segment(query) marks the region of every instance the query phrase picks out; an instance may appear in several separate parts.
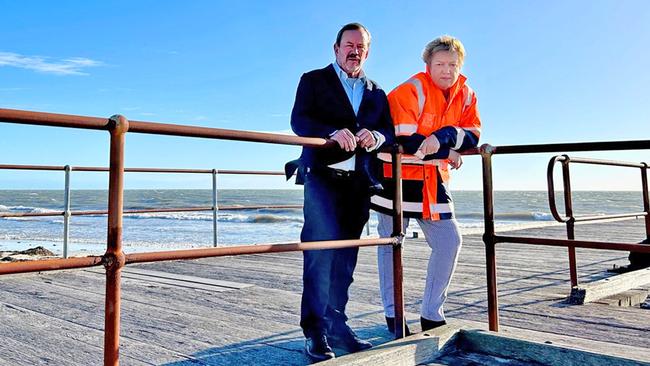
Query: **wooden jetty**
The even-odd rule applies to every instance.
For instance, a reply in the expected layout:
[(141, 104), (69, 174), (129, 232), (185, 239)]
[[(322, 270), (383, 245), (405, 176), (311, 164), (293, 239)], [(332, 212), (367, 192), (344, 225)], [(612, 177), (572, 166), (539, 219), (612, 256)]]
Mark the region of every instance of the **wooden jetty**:
[[(129, 266), (124, 269), (122, 286), (121, 345), (120, 361), (124, 365), (304, 365), (310, 362), (302, 353), (303, 339), (299, 326), (302, 253), (278, 253), (184, 261), (151, 263)], [(534, 331), (580, 344), (594, 343), (606, 353), (619, 348), (650, 364), (650, 310), (609, 305), (606, 301), (572, 305), (563, 302), (571, 292), (566, 248), (509, 244), (498, 244), (497, 251), (500, 320), (503, 335)], [(0, 365), (97, 365), (102, 363), (105, 277), (101, 269), (86, 269), (1, 276), (0, 284)], [(446, 309), (450, 322), (487, 328), (487, 304), (484, 248), (480, 235), (465, 236), (458, 268), (450, 289)], [(361, 337), (379, 346), (393, 340), (385, 327), (378, 289), (375, 248), (361, 248), (348, 310), (351, 325)], [(419, 303), (423, 288), (429, 248), (421, 238), (407, 240), (404, 252), (404, 287), (407, 319), (412, 330), (419, 330)], [(577, 249), (578, 272), (581, 283), (596, 281), (612, 275), (606, 269), (627, 263), (627, 252)], [(578, 225), (575, 238), (637, 242), (643, 239), (643, 220), (627, 220), (618, 222)], [(567, 238), (563, 225), (516, 232), (525, 236)], [(340, 365), (353, 359), (337, 358)]]

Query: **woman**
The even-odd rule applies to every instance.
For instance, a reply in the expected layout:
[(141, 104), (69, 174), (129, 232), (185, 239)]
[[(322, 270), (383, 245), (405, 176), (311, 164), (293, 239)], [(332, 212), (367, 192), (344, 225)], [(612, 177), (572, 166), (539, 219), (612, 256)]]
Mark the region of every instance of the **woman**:
[[(460, 74), (465, 54), (464, 47), (458, 39), (446, 35), (437, 38), (426, 45), (422, 58), (426, 65), (426, 71), (416, 74), (389, 94), (388, 98), (397, 139), (406, 153), (402, 156), (404, 232), (408, 226), (410, 217), (416, 219), (432, 251), (429, 261), (421, 311), (421, 325), (423, 331), (446, 324), (443, 307), (460, 250), (462, 239), (453, 212), (453, 203), (448, 185), (449, 179), (448, 166), (459, 168), (462, 162), (459, 152), (477, 146), (480, 134), (480, 121), (475, 93), (466, 83), (466, 77)], [(392, 233), (392, 210), (395, 185), (392, 179), (391, 155), (382, 153), (379, 157), (383, 160), (384, 190), (371, 198), (371, 207), (378, 212), (378, 232), (381, 237), (390, 237)], [(378, 260), (381, 294), (389, 331), (394, 332), (394, 306), (392, 262), (392, 249), (387, 246), (378, 246)]]

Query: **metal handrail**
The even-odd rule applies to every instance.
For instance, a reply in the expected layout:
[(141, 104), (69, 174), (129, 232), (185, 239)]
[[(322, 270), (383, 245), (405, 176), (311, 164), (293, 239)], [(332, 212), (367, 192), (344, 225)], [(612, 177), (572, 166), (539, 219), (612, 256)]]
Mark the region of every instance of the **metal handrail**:
[[(212, 174), (212, 206), (206, 207), (189, 207), (158, 209), (154, 208), (148, 208), (136, 210), (124, 210), (123, 214), (172, 212), (190, 212), (213, 211), (213, 247), (218, 246), (218, 210), (272, 209), (301, 208), (303, 205), (268, 205), (246, 206), (217, 206), (217, 174), (242, 175), (263, 175), (284, 176), (285, 172), (274, 171), (233, 170), (160, 168), (124, 168), (124, 172), (157, 173), (202, 174)], [(72, 171), (93, 172), (108, 172), (110, 168), (82, 166), (76, 167), (67, 165), (61, 166), (18, 165), (0, 164), (0, 170), (21, 170), (54, 171), (64, 170), (65, 174), (64, 203), (64, 210), (41, 213), (0, 213), (0, 218), (7, 217), (43, 217), (64, 216), (62, 254), (64, 258), (68, 258), (70, 216), (96, 215), (103, 215), (108, 214), (108, 210), (78, 211), (70, 211), (70, 176)], [(367, 229), (369, 234), (369, 225)]]
[[(121, 271), (129, 259), (132, 264), (137, 257), (142, 262), (157, 260), (158, 256), (174, 259), (219, 256), (219, 250), (227, 250), (228, 248), (195, 249), (179, 251), (141, 253), (126, 255), (122, 249), (122, 242), (124, 179), (124, 156), (125, 134), (130, 132), (206, 138), (305, 146), (319, 148), (335, 147), (336, 142), (320, 138), (308, 138), (276, 134), (143, 122), (127, 120), (124, 116), (116, 115), (108, 119), (91, 117), (4, 109), (0, 109), (0, 122), (99, 130), (105, 130), (110, 133), (107, 247), (106, 253), (102, 256), (48, 260), (44, 261), (7, 263), (0, 264), (0, 272), (22, 273), (37, 270), (53, 270), (67, 268), (83, 268), (103, 264), (106, 270), (106, 281), (104, 343), (104, 365), (119, 365), (119, 339), (121, 303)], [(399, 267), (394, 276), (394, 292), (396, 312), (396, 319), (403, 319), (403, 303), (401, 265), (401, 245), (403, 237), (400, 232), (399, 236), (386, 239), (365, 239), (364, 241), (312, 242), (310, 247), (299, 243), (285, 247), (270, 245), (265, 249), (270, 251), (319, 249), (334, 248), (342, 246), (392, 245), (394, 256), (394, 268)], [(392, 158), (396, 163), (393, 168), (397, 186), (401, 187), (401, 154), (398, 148), (392, 148)], [(396, 198), (394, 205), (395, 213), (393, 225), (397, 228), (402, 228), (402, 209)], [(396, 328), (396, 337), (401, 338), (404, 334), (404, 323)], [(213, 185), (216, 185), (216, 170), (213, 170)], [(399, 190), (396, 194), (397, 198), (401, 197)], [(213, 206), (217, 207), (214, 196)]]
[[(641, 212), (592, 216), (575, 217), (573, 211), (573, 204), (571, 186), (570, 171), (569, 164), (574, 163), (607, 166), (623, 167), (641, 169), (641, 175), (642, 189), (644, 192), (645, 205), (647, 206), (647, 184), (642, 180), (648, 166), (646, 163), (635, 163), (619, 161), (576, 157), (572, 158), (565, 154), (555, 156), (550, 159), (547, 170), (547, 175), (548, 197), (550, 210), (552, 215), (558, 222), (566, 224), (567, 236), (568, 239), (575, 239), (575, 223), (579, 222), (594, 221), (600, 221), (612, 219), (647, 216), (649, 212)], [(566, 215), (563, 218), (559, 213), (556, 206), (554, 182), (554, 167), (557, 162), (562, 162), (563, 188)], [(577, 263), (575, 246), (568, 246), (570, 280), (570, 284), (572, 288), (578, 285)]]
[[(627, 167), (644, 169), (648, 169), (647, 163), (635, 163), (619, 161), (584, 158), (569, 157), (568, 155), (557, 155), (550, 159), (547, 170), (547, 180), (549, 207), (552, 215), (557, 222), (564, 223), (571, 221), (575, 222), (604, 220), (631, 217), (646, 216), (647, 212), (639, 212), (624, 214), (616, 214), (593, 216), (574, 217), (572, 212), (567, 216), (561, 216), (557, 209), (555, 197), (554, 178), (553, 172), (556, 163), (560, 162), (564, 165), (571, 163), (575, 163), (610, 166)], [(568, 171), (563, 171), (565, 178), (571, 180)], [(571, 198), (570, 193), (565, 190), (564, 193), (565, 197)]]
[[(196, 259), (212, 257), (231, 256), (249, 254), (257, 254), (326, 249), (333, 249), (382, 245), (396, 245), (400, 238), (390, 237), (388, 238), (322, 241), (310, 242), (298, 242), (267, 244), (246, 245), (212, 248), (206, 248), (125, 254), (125, 264), (153, 262), (171, 260), (177, 260)], [(104, 264), (105, 260), (103, 256), (90, 256), (64, 259), (52, 259), (5, 263), (0, 266), (0, 275), (31, 272), (35, 272), (62, 269), (85, 268)]]
[[(104, 167), (72, 166), (53, 166), (29, 165), (16, 165), (0, 164), (0, 170), (47, 170), (51, 171), (64, 170), (68, 167), (72, 171), (95, 172), (108, 172), (110, 168)], [(188, 169), (166, 168), (124, 168), (125, 172), (158, 173), (177, 173), (182, 174), (186, 173), (195, 174), (212, 174), (214, 170), (202, 169)], [(244, 170), (217, 170), (218, 174), (241, 175), (273, 175), (282, 176), (286, 173), (278, 171), (266, 171)]]
[(137, 133), (163, 135), (229, 140), (313, 147), (332, 147), (336, 145), (334, 141), (321, 138), (312, 138), (270, 133), (214, 128), (184, 125), (168, 124), (128, 120), (122, 116), (116, 115), (108, 119), (95, 117), (62, 114), (6, 109), (0, 108), (0, 122), (45, 126), (112, 131), (117, 129), (119, 133)]
[[(107, 251), (103, 256), (37, 261), (33, 264), (21, 262), (0, 264), (0, 272), (10, 270), (16, 273), (38, 270), (34, 268), (44, 266), (40, 270), (89, 267), (103, 264), (106, 269), (106, 303), (104, 357), (104, 365), (117, 365), (119, 355), (120, 301), (120, 275), (122, 267), (127, 263), (144, 262), (159, 260), (205, 257), (236, 254), (224, 254), (228, 248), (210, 248), (175, 251), (123, 254), (122, 246), (123, 186), (125, 133), (129, 132), (183, 136), (307, 146), (323, 148), (333, 146), (336, 142), (318, 138), (309, 138), (263, 133), (130, 121), (122, 116), (116, 115), (107, 120), (99, 118), (0, 109), (0, 122), (6, 122), (110, 131), (110, 153)], [(479, 149), (482, 159), (485, 232), (483, 237), (486, 247), (486, 271), (487, 277), (489, 329), (499, 331), (495, 243), (510, 242), (529, 244), (649, 252), (649, 246), (633, 243), (614, 243), (507, 236), (496, 236), (494, 228), (494, 207), (491, 158), (495, 154), (510, 154), (579, 151), (602, 151), (650, 149), (650, 140), (629, 141), (506, 146), (496, 147), (485, 145)], [(395, 215), (393, 223), (394, 232), (390, 242), (380, 239), (366, 239), (362, 244), (358, 241), (321, 242), (322, 248), (336, 247), (340, 245), (393, 245), (394, 290), (396, 313), (396, 337), (403, 337), (403, 313), (401, 250), (402, 239), (401, 180), (401, 155), (398, 149), (393, 149), (393, 176), (397, 178), (394, 205)], [(646, 235), (650, 240), (650, 208), (647, 189), (647, 169), (642, 169), (642, 181), (644, 185), (644, 208), (646, 224)], [(294, 250), (317, 249), (312, 246), (306, 248), (300, 243), (294, 243)], [(275, 245), (270, 245), (268, 250), (282, 250)]]
[(563, 143), (541, 144), (519, 145), (489, 146), (491, 153), (500, 155), (511, 154), (544, 153), (558, 153), (584, 151), (604, 151), (643, 150), (650, 149), (650, 140), (629, 140), (627, 141), (586, 142), (574, 143)]
[[(496, 255), (495, 247), (497, 243), (518, 243), (523, 244), (557, 246), (569, 248), (570, 262), (575, 260), (575, 256), (571, 257), (571, 251), (578, 247), (596, 249), (600, 249), (632, 251), (650, 253), (650, 246), (636, 243), (617, 243), (575, 240), (573, 230), (568, 232), (569, 240), (564, 240), (553, 238), (537, 238), (496, 235), (494, 221), (494, 201), (492, 173), (492, 156), (496, 154), (512, 154), (560, 152), (571, 151), (602, 151), (650, 149), (650, 140), (600, 142), (505, 146), (496, 147), (485, 144), (479, 148), (482, 159), (484, 207), (484, 222), (485, 230), (483, 238), (486, 248), (486, 272), (489, 330), (498, 331), (499, 325)], [(620, 166), (640, 168), (642, 185), (644, 212), (636, 214), (609, 215), (606, 219), (635, 216), (643, 216), (645, 220), (646, 239), (650, 239), (650, 195), (648, 191), (647, 163), (624, 163), (606, 160), (586, 159), (578, 158), (572, 159), (553, 157), (546, 173), (552, 175), (551, 164), (562, 159), (565, 172), (565, 207), (567, 211), (567, 217), (561, 217), (555, 208), (553, 215), (556, 220), (572, 224), (577, 220), (573, 215), (570, 197), (566, 196), (566, 192), (571, 192), (568, 176), (568, 161), (601, 165), (611, 165), (624, 164)], [(549, 202), (555, 203), (552, 176), (549, 180)], [(581, 221), (594, 221), (596, 217), (582, 217)], [(572, 281), (577, 280), (577, 276), (572, 272)]]

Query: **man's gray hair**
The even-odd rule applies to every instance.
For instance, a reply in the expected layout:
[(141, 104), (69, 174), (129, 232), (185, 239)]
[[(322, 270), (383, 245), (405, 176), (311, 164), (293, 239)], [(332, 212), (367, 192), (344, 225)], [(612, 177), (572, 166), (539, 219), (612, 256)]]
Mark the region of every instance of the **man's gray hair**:
[(367, 29), (366, 27), (359, 23), (355, 22), (353, 23), (349, 23), (345, 25), (341, 28), (337, 34), (336, 40), (335, 43), (336, 46), (340, 46), (340, 43), (344, 32), (350, 30), (355, 30), (362, 31), (367, 35), (368, 45), (369, 45), (371, 41), (371, 37), (370, 33)]

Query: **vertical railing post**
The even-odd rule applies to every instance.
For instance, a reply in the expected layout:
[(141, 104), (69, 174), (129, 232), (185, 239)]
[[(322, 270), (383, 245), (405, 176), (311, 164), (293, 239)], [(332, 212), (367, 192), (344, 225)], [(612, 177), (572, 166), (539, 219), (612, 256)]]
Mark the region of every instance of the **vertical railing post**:
[(124, 116), (114, 115), (109, 119), (110, 145), (109, 184), (108, 199), (108, 219), (107, 250), (104, 256), (104, 265), (106, 269), (105, 327), (104, 350), (104, 365), (119, 365), (119, 347), (121, 286), (121, 270), (125, 263), (125, 258), (122, 248), (122, 234), (124, 171), (124, 153), (125, 135), (128, 130), (128, 121)]
[(71, 198), (70, 193), (70, 176), (71, 168), (68, 164), (64, 168), (65, 176), (65, 180), (64, 199), (63, 238), (63, 258), (68, 258), (69, 229), (70, 219), (71, 214), (70, 211), (70, 202)]
[[(570, 159), (568, 155), (564, 155), (564, 159), (562, 161), (563, 183), (564, 189), (564, 195), (565, 215), (569, 218), (566, 223), (567, 235), (567, 239), (571, 240), (575, 239), (575, 220), (572, 205), (572, 194), (570, 180), (570, 168), (569, 170)], [(570, 280), (572, 288), (578, 285), (577, 267), (576, 260), (576, 251), (574, 246), (567, 247), (569, 259)]]
[(650, 242), (650, 197), (648, 189), (648, 164), (644, 162), (642, 163), (643, 167), (641, 169), (642, 187), (644, 212), (646, 213), (645, 218), (646, 240)]
[(212, 195), (213, 217), (213, 246), (216, 247), (218, 246), (218, 215), (217, 192), (217, 179), (218, 171), (214, 168), (212, 171)]
[(393, 260), (393, 267), (395, 322), (395, 335), (397, 339), (403, 338), (405, 334), (403, 288), (402, 248), (403, 238), (404, 238), (403, 227), (402, 194), (402, 169), (401, 154), (399, 150), (399, 145), (394, 145), (392, 153), (392, 171), (395, 182), (395, 196), (393, 202), (394, 215), (393, 218), (393, 231), (392, 236), (399, 238), (398, 242), (392, 246)]
[(491, 157), (495, 149), (491, 146), (486, 144), (480, 147), (480, 151), (482, 158), (483, 182), (484, 218), (484, 223), (485, 231), (483, 238), (486, 249), (486, 269), (487, 279), (489, 330), (494, 331), (498, 331), (499, 327), (498, 300), (496, 261), (495, 245), (496, 245), (494, 225), (493, 183)]

